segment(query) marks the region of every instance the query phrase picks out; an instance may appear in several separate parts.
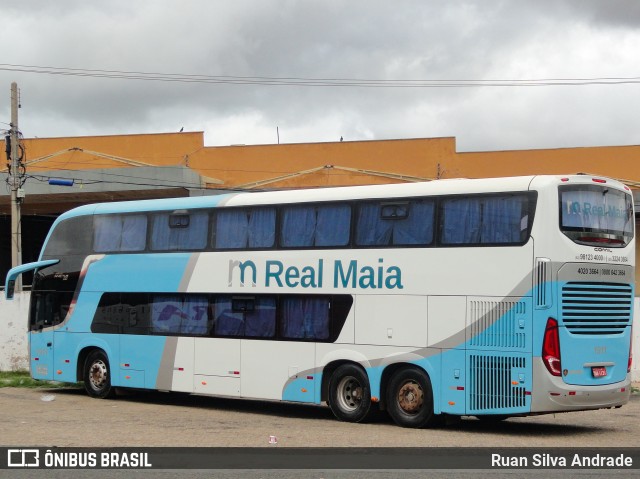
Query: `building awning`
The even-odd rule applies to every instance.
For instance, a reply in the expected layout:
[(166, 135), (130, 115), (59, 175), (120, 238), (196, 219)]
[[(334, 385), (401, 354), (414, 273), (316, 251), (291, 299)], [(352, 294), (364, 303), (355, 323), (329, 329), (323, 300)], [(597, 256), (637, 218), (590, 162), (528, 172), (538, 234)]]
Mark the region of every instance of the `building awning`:
[[(221, 184), (220, 180), (203, 176), (186, 166), (141, 166), (135, 167), (83, 170), (49, 170), (36, 172), (27, 175), (25, 184), (22, 188), (25, 196), (21, 206), (22, 215), (56, 215), (75, 207), (89, 203), (189, 196), (207, 194), (218, 194), (215, 186)], [(0, 190), (0, 214), (10, 214), (10, 194), (7, 188)], [(56, 183), (72, 183), (72, 187), (50, 184), (51, 178)], [(5, 182), (8, 173), (1, 172), (0, 181)]]

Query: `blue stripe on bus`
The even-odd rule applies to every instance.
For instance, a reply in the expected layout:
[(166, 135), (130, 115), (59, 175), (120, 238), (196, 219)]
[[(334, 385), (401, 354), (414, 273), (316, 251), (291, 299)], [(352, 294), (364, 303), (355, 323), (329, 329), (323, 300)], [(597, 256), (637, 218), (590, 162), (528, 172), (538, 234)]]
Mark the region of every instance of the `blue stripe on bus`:
[[(191, 254), (187, 253), (174, 253), (170, 254), (130, 254), (107, 255), (102, 259), (91, 264), (82, 287), (83, 291), (106, 292), (153, 292), (157, 293), (170, 292), (177, 292)], [(121, 274), (124, 270), (127, 274)]]

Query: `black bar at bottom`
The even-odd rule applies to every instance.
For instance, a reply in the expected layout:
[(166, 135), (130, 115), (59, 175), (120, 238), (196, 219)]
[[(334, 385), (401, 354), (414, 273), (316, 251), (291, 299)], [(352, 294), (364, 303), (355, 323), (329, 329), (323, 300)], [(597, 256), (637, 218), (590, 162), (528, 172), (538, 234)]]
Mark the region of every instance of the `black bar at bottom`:
[(449, 470), (484, 469), (640, 469), (640, 448), (360, 448), (288, 448), (276, 447), (242, 448), (71, 448), (14, 446), (16, 447), (0, 447), (0, 469), (294, 469), (327, 470), (352, 469), (360, 470), (445, 469)]

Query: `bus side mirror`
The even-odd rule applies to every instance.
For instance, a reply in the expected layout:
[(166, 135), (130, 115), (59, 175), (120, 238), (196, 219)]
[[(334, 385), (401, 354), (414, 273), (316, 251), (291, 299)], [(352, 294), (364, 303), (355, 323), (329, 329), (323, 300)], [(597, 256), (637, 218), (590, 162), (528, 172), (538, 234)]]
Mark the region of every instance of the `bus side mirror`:
[(9, 280), (7, 284), (6, 290), (5, 293), (6, 299), (10, 300), (14, 298), (15, 286), (15, 280)]
[(61, 260), (55, 259), (47, 260), (29, 263), (10, 269), (7, 274), (5, 284), (5, 293), (6, 299), (10, 300), (13, 299), (15, 291), (15, 283), (19, 275), (39, 268), (43, 268), (57, 264)]

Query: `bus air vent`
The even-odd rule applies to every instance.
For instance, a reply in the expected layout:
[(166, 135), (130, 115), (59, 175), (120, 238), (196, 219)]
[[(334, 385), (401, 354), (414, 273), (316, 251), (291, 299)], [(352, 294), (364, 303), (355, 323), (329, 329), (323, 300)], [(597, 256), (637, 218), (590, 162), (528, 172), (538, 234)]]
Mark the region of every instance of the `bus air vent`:
[(507, 301), (473, 300), (469, 301), (470, 329), (468, 333), (470, 337), (469, 345), (480, 348), (497, 348), (524, 349), (526, 342), (526, 335), (524, 326), (526, 309), (526, 304), (521, 301)]
[(512, 384), (513, 369), (524, 370), (526, 362), (524, 357), (485, 355), (469, 355), (469, 361), (470, 372), (469, 403), (470, 413), (491, 410), (500, 410), (518, 408), (526, 407), (526, 389), (524, 384), (516, 386)]
[(551, 287), (551, 276), (550, 259), (546, 258), (536, 258), (535, 281), (535, 289), (536, 309), (546, 309), (552, 306), (551, 301), (552, 297), (550, 289)]
[(633, 292), (631, 285), (618, 283), (580, 282), (567, 282), (562, 289), (562, 323), (570, 333), (584, 335), (622, 334), (631, 323), (632, 316)]

